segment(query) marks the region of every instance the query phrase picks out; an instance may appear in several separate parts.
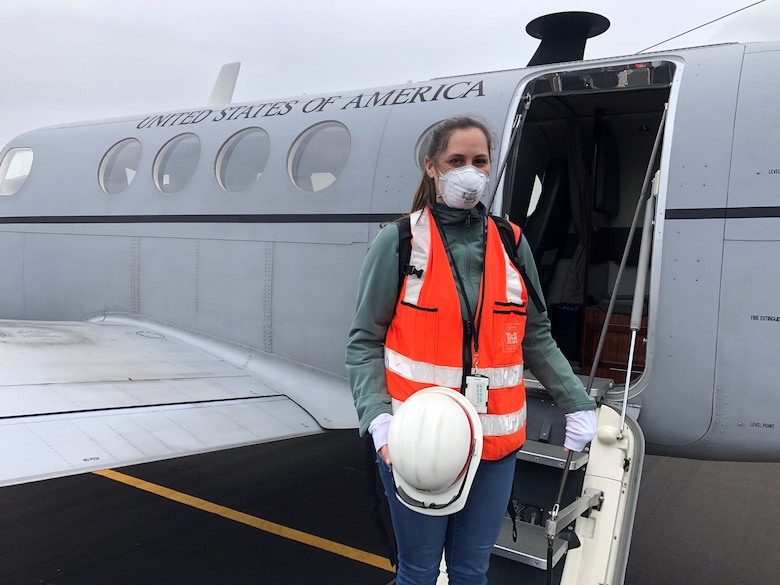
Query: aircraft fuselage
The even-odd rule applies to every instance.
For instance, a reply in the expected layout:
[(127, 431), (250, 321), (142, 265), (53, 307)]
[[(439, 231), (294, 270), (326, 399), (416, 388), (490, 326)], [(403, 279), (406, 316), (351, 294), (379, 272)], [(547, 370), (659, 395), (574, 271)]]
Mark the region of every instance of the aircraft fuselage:
[[(780, 338), (780, 114), (777, 109), (780, 85), (771, 74), (780, 63), (780, 44), (749, 45), (734, 44), (476, 74), (391, 87), (215, 106), (50, 127), (20, 135), (5, 146), (0, 174), (1, 317), (5, 319), (78, 321), (106, 313), (135, 315), (245, 346), (345, 378), (344, 347), (353, 312), (357, 278), (363, 256), (381, 224), (408, 211), (420, 173), (421, 148), (428, 129), (440, 119), (465, 112), (485, 119), (497, 135), (493, 181), (501, 160), (510, 156), (493, 212), (507, 214), (542, 243), (550, 226), (560, 233), (560, 241), (551, 248), (547, 300), (551, 311), (574, 305), (574, 327), (553, 323), (557, 335), (572, 336), (571, 360), (587, 374), (593, 331), (582, 325), (612, 290), (614, 275), (648, 166), (658, 172), (650, 267), (640, 344), (643, 356), (629, 387), (650, 452), (708, 459), (780, 460), (780, 389), (774, 375)], [(568, 185), (582, 184), (578, 196), (569, 188), (557, 223), (533, 227), (531, 207), (547, 205), (555, 160), (562, 160)], [(650, 163), (652, 146), (665, 105), (669, 104), (659, 160)], [(528, 103), (516, 143), (509, 143), (514, 118)], [(620, 358), (600, 374), (622, 384)], [(619, 295), (633, 294), (632, 259)], [(585, 266), (577, 277), (567, 276), (578, 254)], [(32, 155), (30, 167), (5, 160)], [(624, 329), (611, 338), (623, 351)]]

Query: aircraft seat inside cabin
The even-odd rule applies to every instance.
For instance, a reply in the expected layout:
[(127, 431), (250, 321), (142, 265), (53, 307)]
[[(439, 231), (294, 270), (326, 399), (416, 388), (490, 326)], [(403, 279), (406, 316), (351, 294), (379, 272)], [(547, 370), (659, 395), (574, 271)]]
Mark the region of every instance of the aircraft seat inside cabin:
[(569, 192), (568, 161), (562, 158), (556, 158), (549, 163), (543, 177), (541, 194), (536, 208), (527, 221), (523, 232), (533, 252), (538, 271), (543, 293), (547, 294), (562, 247), (566, 241), (571, 218), (571, 209)]

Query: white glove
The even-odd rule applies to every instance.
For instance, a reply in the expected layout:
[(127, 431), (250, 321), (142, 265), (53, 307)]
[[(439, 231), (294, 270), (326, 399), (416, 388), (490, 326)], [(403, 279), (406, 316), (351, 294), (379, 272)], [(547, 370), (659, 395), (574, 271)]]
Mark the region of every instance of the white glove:
[(571, 413), (565, 415), (566, 419), (565, 436), (564, 447), (572, 451), (582, 451), (589, 442), (594, 438), (597, 429), (596, 420), (596, 414), (595, 410), (584, 410)]
[(388, 413), (382, 413), (372, 420), (369, 426), (368, 430), (372, 437), (376, 451), (379, 451), (388, 441), (388, 435), (390, 424), (392, 420), (392, 415)]

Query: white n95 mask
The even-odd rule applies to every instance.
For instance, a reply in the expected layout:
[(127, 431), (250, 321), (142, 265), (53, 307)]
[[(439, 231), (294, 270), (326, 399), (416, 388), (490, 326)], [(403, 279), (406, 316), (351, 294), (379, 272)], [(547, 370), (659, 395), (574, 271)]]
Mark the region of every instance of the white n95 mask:
[(445, 173), (440, 175), (439, 182), (440, 194), (444, 202), (448, 207), (460, 209), (470, 209), (474, 207), (485, 193), (489, 179), (487, 174), (473, 166), (470, 165), (449, 170)]

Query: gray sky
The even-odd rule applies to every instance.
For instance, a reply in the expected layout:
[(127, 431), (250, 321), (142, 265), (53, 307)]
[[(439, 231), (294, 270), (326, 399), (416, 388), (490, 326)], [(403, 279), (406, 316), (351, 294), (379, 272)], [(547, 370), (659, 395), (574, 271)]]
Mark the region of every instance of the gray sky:
[[(539, 43), (524, 32), (527, 22), (543, 14), (568, 10), (584, 10), (603, 14), (613, 23), (606, 33), (588, 42), (586, 59), (629, 54), (748, 5), (756, 0), (712, 0), (694, 3), (683, 0), (593, 0), (587, 3), (555, 0), (534, 3), (527, 0), (395, 0), (381, 3), (352, 0), (304, 0), (280, 2), (250, 0), (1, 0), (0, 5), (0, 147), (20, 132), (56, 123), (178, 109), (205, 104), (222, 63), (243, 62), (233, 99), (237, 102), (392, 85), (436, 77), (525, 66)], [(660, 46), (656, 50), (721, 42), (780, 39), (780, 0), (768, 1)]]

